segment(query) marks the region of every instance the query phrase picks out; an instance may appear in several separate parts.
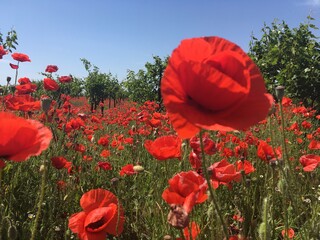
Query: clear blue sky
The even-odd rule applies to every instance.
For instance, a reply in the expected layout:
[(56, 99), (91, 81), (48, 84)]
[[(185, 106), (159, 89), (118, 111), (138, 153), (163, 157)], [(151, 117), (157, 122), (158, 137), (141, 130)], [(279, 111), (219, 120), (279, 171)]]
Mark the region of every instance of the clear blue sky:
[[(3, 34), (13, 28), (17, 31), (19, 45), (16, 51), (29, 55), (32, 62), (22, 63), (19, 70), (19, 77), (27, 77), (40, 80), (44, 77), (38, 73), (44, 71), (46, 66), (50, 64), (57, 65), (59, 69), (58, 74), (63, 75), (71, 74), (78, 77), (88, 76), (79, 58), (85, 58), (100, 68), (101, 72), (111, 73), (118, 76), (119, 81), (124, 79), (128, 69), (136, 71), (143, 68), (145, 63), (152, 60), (153, 54), (162, 57), (169, 55), (182, 39), (203, 36), (220, 36), (230, 40), (241, 46), (244, 50), (248, 50), (251, 33), (259, 37), (264, 23), (270, 25), (274, 19), (284, 20), (292, 27), (296, 27), (301, 23), (306, 21), (309, 14), (317, 19), (315, 23), (319, 27), (320, 13), (320, 0), (185, 0), (65, 0), (3, 0), (1, 4), (0, 25), (0, 30)], [(0, 62), (0, 84), (5, 84), (6, 76), (14, 77), (14, 71), (9, 66), (9, 62), (15, 63), (10, 56), (6, 56)]]

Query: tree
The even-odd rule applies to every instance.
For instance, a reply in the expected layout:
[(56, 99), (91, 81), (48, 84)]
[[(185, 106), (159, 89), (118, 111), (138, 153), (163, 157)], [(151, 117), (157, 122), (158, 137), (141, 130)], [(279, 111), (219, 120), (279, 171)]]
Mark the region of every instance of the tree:
[(263, 35), (260, 40), (252, 35), (250, 45), (249, 54), (259, 67), (265, 79), (269, 91), (274, 93), (274, 88), (279, 85), (286, 86), (286, 94), (290, 97), (299, 101), (303, 101), (304, 104), (319, 109), (320, 95), (320, 46), (316, 36), (313, 34), (314, 30), (318, 29), (312, 22), (314, 19), (309, 16), (307, 23), (301, 23), (299, 27), (290, 29), (288, 25), (283, 21), (279, 24), (276, 20), (269, 27), (265, 24), (262, 30)]
[[(96, 110), (96, 109), (100, 102), (104, 102), (107, 98), (109, 100), (113, 99), (115, 105), (120, 87), (117, 78), (110, 73), (106, 74), (107, 73), (101, 73), (98, 67), (93, 65), (86, 59), (81, 59), (87, 72), (88, 72), (88, 76), (85, 80), (85, 91), (88, 98), (91, 104), (91, 110)], [(108, 107), (111, 107), (110, 103)]]
[(4, 37), (2, 33), (0, 31), (0, 45), (1, 45), (7, 50), (10, 52), (12, 52), (12, 49), (16, 49), (16, 45), (18, 45), (17, 39), (18, 40), (16, 31), (14, 30), (10, 30), (5, 37)]
[(154, 63), (147, 62), (145, 65), (145, 70), (140, 69), (137, 73), (131, 70), (128, 71), (126, 79), (123, 84), (128, 94), (128, 98), (133, 101), (140, 102), (144, 102), (148, 100), (155, 101), (161, 103), (162, 101), (160, 89), (161, 80), (165, 69), (167, 65), (168, 61), (168, 56), (162, 60), (159, 56), (153, 56)]

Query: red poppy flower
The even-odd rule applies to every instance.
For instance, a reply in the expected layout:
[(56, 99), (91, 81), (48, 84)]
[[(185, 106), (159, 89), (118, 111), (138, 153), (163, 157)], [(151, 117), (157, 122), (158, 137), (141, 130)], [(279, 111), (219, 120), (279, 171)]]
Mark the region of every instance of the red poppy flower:
[[(204, 152), (209, 155), (212, 155), (216, 153), (217, 151), (216, 145), (215, 144), (213, 140), (211, 139), (206, 135), (202, 137), (202, 139), (204, 147)], [(196, 137), (192, 137), (190, 140), (190, 145), (194, 152), (198, 154), (202, 152), (201, 151), (200, 138)]]
[(5, 55), (9, 52), (5, 50), (1, 44), (0, 47), (0, 59), (2, 59), (4, 55)]
[(280, 148), (273, 150), (272, 146), (271, 146), (266, 142), (262, 140), (260, 140), (258, 145), (257, 154), (260, 159), (266, 162), (268, 162), (276, 158), (281, 158), (281, 152)]
[(246, 160), (243, 161), (239, 160), (236, 163), (236, 167), (237, 171), (241, 171), (243, 170), (245, 174), (248, 174), (254, 172), (255, 170), (254, 166), (248, 161)]
[(291, 99), (287, 97), (283, 97), (282, 100), (282, 105), (285, 107), (291, 106), (292, 104), (292, 100)]
[(51, 73), (56, 72), (58, 71), (58, 67), (55, 65), (48, 65), (45, 70), (45, 72)]
[(45, 90), (50, 91), (57, 91), (59, 88), (59, 86), (57, 82), (50, 78), (46, 78), (43, 80), (43, 84), (45, 85), (43, 85)]
[(176, 175), (168, 181), (169, 183), (169, 188), (165, 189), (162, 194), (162, 198), (169, 204), (176, 204), (184, 206), (187, 213), (191, 211), (194, 205), (194, 204), (198, 204), (203, 202), (208, 198), (206, 193), (207, 189), (207, 185), (206, 181), (202, 176), (197, 173), (193, 171), (189, 171), (187, 172), (182, 172)]
[(18, 70), (19, 66), (15, 64), (9, 63), (9, 64), (11, 68), (16, 70), (17, 68)]
[(102, 149), (102, 153), (101, 151), (100, 156), (106, 158), (110, 156), (111, 154), (109, 150), (104, 149), (103, 151)]
[(108, 162), (100, 162), (102, 161), (98, 162), (98, 166), (100, 169), (107, 170), (112, 170), (112, 165)]
[(153, 141), (149, 140), (146, 140), (144, 144), (145, 147), (150, 154), (158, 160), (166, 160), (172, 158), (176, 158), (181, 159), (181, 139), (176, 136), (171, 135), (167, 136), (164, 136), (160, 137)]
[(60, 78), (59, 76), (59, 81), (62, 83), (68, 83), (72, 82), (72, 77), (68, 76), (61, 76)]
[(42, 151), (46, 150), (49, 146), (50, 142), (52, 138), (52, 134), (49, 129), (39, 122), (18, 117), (10, 113), (4, 112), (0, 112), (0, 158), (17, 161), (17, 162), (26, 160), (30, 157), (40, 155)]
[[(66, 167), (66, 168), (70, 167), (71, 163), (72, 162), (68, 162), (67, 159), (63, 158), (65, 157), (59, 156), (57, 157), (52, 157), (51, 160), (52, 165), (57, 169), (61, 169), (65, 167)], [(67, 167), (66, 166), (67, 164)]]
[(197, 153), (193, 151), (195, 150), (191, 151), (189, 157), (189, 161), (191, 165), (194, 170), (198, 170), (201, 169), (202, 165), (201, 159), (200, 157), (200, 153)]
[(97, 143), (100, 145), (105, 146), (103, 147), (107, 147), (109, 144), (109, 136), (104, 136), (100, 137), (100, 138)]
[(26, 77), (22, 77), (24, 78), (19, 78), (18, 81), (19, 84), (22, 85), (26, 84), (31, 83), (30, 79)]
[(282, 236), (285, 237), (285, 232), (286, 234), (287, 233), (287, 237), (290, 239), (293, 239), (295, 234), (294, 230), (291, 228), (290, 227), (287, 231), (287, 232), (285, 230), (285, 229), (281, 231)]
[(308, 148), (312, 150), (320, 150), (320, 141), (314, 140), (315, 139), (311, 140), (310, 144), (309, 144)]
[(27, 83), (29, 84), (17, 85), (15, 86), (16, 92), (16, 94), (20, 95), (23, 94), (27, 94), (35, 92), (37, 88), (37, 85), (32, 83)]
[(307, 154), (309, 155), (304, 155), (300, 157), (299, 161), (303, 166), (303, 170), (307, 172), (314, 171), (319, 165), (320, 167), (320, 156), (319, 156), (312, 154)]
[(214, 189), (218, 188), (220, 184), (226, 185), (229, 187), (231, 187), (230, 183), (233, 181), (240, 182), (241, 180), (241, 174), (238, 170), (237, 172), (235, 165), (229, 163), (226, 159), (224, 159), (219, 162), (215, 163), (208, 168), (212, 170), (212, 177), (211, 175), (212, 182)]
[(181, 138), (192, 138), (201, 128), (213, 130), (223, 130), (227, 131), (236, 129), (240, 130), (245, 129), (257, 123), (266, 117), (273, 102), (272, 96), (267, 94), (262, 76), (258, 68), (242, 49), (236, 45), (224, 39), (217, 37), (205, 37), (183, 40), (179, 46), (173, 51), (161, 82), (161, 90), (165, 106), (169, 114), (169, 116), (174, 128)]
[(67, 123), (66, 122), (65, 130), (67, 133), (71, 132), (73, 130), (78, 130), (82, 127), (85, 127), (85, 124), (83, 120), (79, 117), (75, 118), (70, 119)]
[(112, 193), (107, 190), (101, 189), (93, 189), (88, 192), (84, 193), (80, 200), (80, 205), (84, 211), (73, 214), (69, 219), (69, 225), (68, 225), (72, 232), (76, 233), (81, 240), (105, 240), (108, 234), (117, 236), (121, 234), (123, 230), (124, 220), (125, 222), (124, 214), (122, 209), (118, 202), (117, 197)]
[(121, 170), (120, 171), (120, 176), (129, 175), (133, 175), (138, 173), (134, 170), (134, 168), (133, 164), (128, 164), (124, 166), (123, 166)]
[[(186, 240), (195, 239), (193, 240), (197, 239), (198, 234), (200, 233), (200, 229), (199, 225), (195, 222), (193, 222), (183, 229), (184, 239)], [(176, 240), (182, 240), (182, 238), (176, 238)], [(189, 231), (191, 228), (191, 236), (190, 235), (190, 231)], [(192, 238), (190, 237), (192, 236)]]
[(7, 108), (11, 110), (28, 111), (35, 111), (40, 110), (41, 106), (40, 101), (37, 101), (29, 95), (16, 95), (18, 96), (7, 95), (5, 98), (5, 103)]
[(31, 61), (28, 55), (21, 53), (14, 53), (11, 55), (13, 59), (18, 61), (21, 62), (27, 62), (25, 61), (31, 62)]

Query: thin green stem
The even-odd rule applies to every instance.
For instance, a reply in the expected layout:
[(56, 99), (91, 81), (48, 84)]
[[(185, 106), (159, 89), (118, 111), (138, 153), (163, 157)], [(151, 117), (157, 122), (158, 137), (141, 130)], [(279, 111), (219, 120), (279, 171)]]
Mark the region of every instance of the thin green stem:
[(47, 163), (46, 159), (43, 166), (45, 167), (42, 170), (42, 179), (41, 183), (40, 194), (38, 203), (37, 208), (38, 208), (34, 224), (32, 229), (32, 233), (31, 240), (35, 240), (36, 239), (37, 229), (38, 229), (39, 221), (41, 215), (42, 205), (44, 200), (46, 183), (47, 173), (47, 166), (46, 161)]
[(19, 60), (17, 65), (18, 67), (16, 70), (15, 78), (15, 82), (14, 86), (16, 86), (18, 76), (19, 62), (20, 64)]
[(288, 240), (288, 236), (287, 231), (289, 229), (288, 216), (287, 210), (288, 208), (287, 204), (288, 194), (288, 188), (290, 180), (290, 177), (289, 172), (291, 172), (290, 162), (289, 161), (288, 157), (288, 153), (286, 141), (285, 128), (284, 119), (283, 108), (281, 102), (279, 104), (280, 108), (281, 124), (282, 141), (283, 151), (283, 156), (285, 164), (284, 163), (283, 175), (284, 179), (283, 184), (283, 194), (284, 194), (282, 202), (283, 202), (284, 226), (285, 224), (285, 234), (284, 238)]
[(211, 183), (209, 174), (207, 169), (205, 155), (203, 140), (203, 130), (201, 130), (200, 133), (200, 144), (202, 156), (201, 155), (202, 160), (202, 164), (203, 172), (207, 182), (210, 195), (212, 202), (219, 217), (223, 230), (226, 239), (229, 239), (228, 229), (224, 220), (223, 215), (221, 210), (216, 196), (212, 186)]

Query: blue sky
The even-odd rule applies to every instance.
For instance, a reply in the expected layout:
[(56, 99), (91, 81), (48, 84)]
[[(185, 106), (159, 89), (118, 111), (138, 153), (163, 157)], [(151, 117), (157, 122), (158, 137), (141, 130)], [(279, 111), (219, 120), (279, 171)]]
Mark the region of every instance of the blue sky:
[[(85, 58), (100, 68), (101, 72), (111, 73), (118, 76), (119, 81), (124, 79), (128, 69), (136, 71), (143, 68), (145, 63), (152, 60), (153, 54), (162, 57), (169, 55), (182, 39), (203, 36), (220, 36), (235, 42), (245, 50), (248, 50), (251, 33), (259, 37), (264, 23), (270, 25), (274, 19), (284, 20), (292, 27), (296, 27), (301, 23), (306, 21), (309, 14), (316, 19), (315, 24), (319, 27), (320, 13), (320, 0), (197, 0), (90, 0), (27, 0), (9, 0), (1, 2), (0, 31), (4, 34), (12, 28), (17, 31), (19, 45), (16, 51), (29, 55), (32, 63), (21, 63), (19, 71), (19, 77), (27, 77), (40, 80), (44, 77), (38, 73), (43, 72), (48, 64), (58, 65), (59, 70), (56, 74), (63, 75), (71, 74), (78, 77), (88, 76), (79, 58)], [(9, 62), (15, 63), (8, 54), (0, 63), (0, 84), (4, 85), (7, 76), (14, 77), (14, 71), (9, 66)]]

